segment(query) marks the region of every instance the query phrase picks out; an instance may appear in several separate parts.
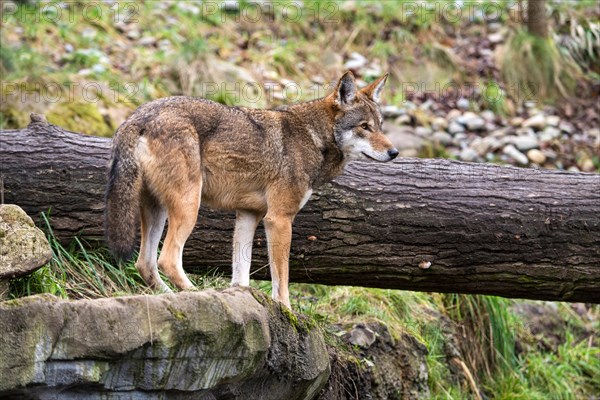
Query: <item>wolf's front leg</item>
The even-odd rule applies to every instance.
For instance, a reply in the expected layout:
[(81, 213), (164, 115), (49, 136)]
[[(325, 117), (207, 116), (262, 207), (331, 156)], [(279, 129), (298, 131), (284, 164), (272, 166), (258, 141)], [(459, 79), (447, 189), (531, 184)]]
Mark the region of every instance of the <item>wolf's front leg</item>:
[(292, 232), (292, 226), (293, 216), (279, 215), (267, 215), (264, 220), (267, 239), (271, 275), (272, 279), (272, 298), (279, 301), (291, 309), (289, 298), (288, 284), (289, 278), (289, 257)]
[(256, 228), (262, 216), (261, 215), (242, 210), (236, 212), (236, 221), (233, 240), (232, 280), (231, 285), (249, 286), (250, 280), (250, 268), (251, 264), (253, 240)]

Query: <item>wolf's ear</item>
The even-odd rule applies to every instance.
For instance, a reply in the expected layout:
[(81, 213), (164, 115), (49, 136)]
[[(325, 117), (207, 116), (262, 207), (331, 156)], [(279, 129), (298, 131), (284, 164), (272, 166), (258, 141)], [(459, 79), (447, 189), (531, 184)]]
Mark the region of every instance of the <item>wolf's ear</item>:
[(338, 83), (336, 88), (335, 95), (335, 102), (340, 105), (347, 105), (352, 103), (356, 99), (357, 89), (355, 79), (351, 71), (347, 71), (341, 78)]
[(386, 82), (389, 75), (387, 72), (386, 74), (375, 81), (361, 90), (361, 92), (376, 103), (380, 103), (381, 99), (381, 94)]

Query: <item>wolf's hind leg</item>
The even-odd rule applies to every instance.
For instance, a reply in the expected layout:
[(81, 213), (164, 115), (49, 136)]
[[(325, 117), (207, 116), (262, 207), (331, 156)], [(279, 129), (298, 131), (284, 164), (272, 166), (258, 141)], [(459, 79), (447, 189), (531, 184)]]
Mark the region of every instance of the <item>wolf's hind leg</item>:
[(198, 210), (200, 205), (201, 185), (201, 181), (196, 182), (189, 182), (184, 192), (170, 197), (170, 204), (167, 205), (169, 226), (161, 254), (158, 261), (158, 265), (167, 276), (171, 282), (181, 289), (188, 289), (194, 287), (183, 270), (182, 261), (183, 248), (196, 223)]
[(243, 210), (238, 210), (236, 214), (236, 220), (233, 241), (232, 279), (231, 285), (249, 286), (250, 280), (250, 268), (251, 264), (253, 240), (256, 228), (262, 216), (261, 214)]
[(171, 291), (159, 276), (157, 265), (157, 253), (160, 240), (165, 225), (167, 214), (165, 208), (160, 205), (157, 201), (149, 196), (142, 195), (141, 207), (141, 240), (140, 251), (136, 266), (140, 274), (146, 283), (152, 288), (167, 292)]
[(292, 214), (286, 213), (279, 214), (270, 210), (264, 218), (265, 229), (267, 238), (270, 267), (272, 282), (272, 298), (281, 302), (289, 308), (291, 308), (289, 298), (288, 282), (289, 280), (289, 258), (292, 235), (292, 222), (294, 218)]

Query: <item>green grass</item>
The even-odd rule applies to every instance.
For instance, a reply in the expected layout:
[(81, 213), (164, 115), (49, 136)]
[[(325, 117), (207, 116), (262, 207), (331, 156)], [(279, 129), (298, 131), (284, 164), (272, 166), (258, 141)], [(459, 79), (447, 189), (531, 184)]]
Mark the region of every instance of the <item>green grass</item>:
[(569, 59), (562, 56), (558, 47), (551, 38), (543, 39), (533, 36), (524, 30), (520, 29), (515, 31), (509, 39), (505, 50), (501, 56), (501, 74), (504, 81), (512, 98), (519, 101), (534, 100), (545, 102), (574, 98), (577, 82), (581, 75), (579, 67)]

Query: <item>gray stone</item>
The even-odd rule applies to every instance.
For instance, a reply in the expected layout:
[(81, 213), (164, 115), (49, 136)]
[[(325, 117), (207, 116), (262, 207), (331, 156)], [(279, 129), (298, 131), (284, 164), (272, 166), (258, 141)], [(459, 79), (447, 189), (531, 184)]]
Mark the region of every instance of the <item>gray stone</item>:
[(415, 156), (425, 143), (424, 139), (416, 135), (412, 127), (400, 126), (393, 124), (384, 124), (384, 131), (392, 143), (399, 151), (401, 156), (406, 157)]
[(432, 133), (432, 129), (428, 127), (420, 126), (419, 126), (414, 129), (415, 134), (420, 137), (426, 138), (430, 137)]
[(468, 130), (475, 131), (482, 130), (485, 126), (485, 120), (476, 114), (472, 112), (465, 112), (464, 114), (456, 119), (457, 122), (467, 127)]
[(222, 7), (224, 11), (229, 12), (235, 12), (239, 11), (240, 5), (238, 0), (226, 0), (222, 3)]
[(381, 109), (382, 114), (384, 118), (396, 118), (405, 114), (406, 114), (406, 110), (405, 110), (394, 105), (386, 105), (388, 106), (383, 106)]
[(346, 69), (358, 69), (363, 67), (367, 65), (368, 60), (362, 55), (356, 52), (352, 52), (350, 56), (349, 61), (348, 59), (344, 65), (345, 70)]
[(505, 146), (503, 150), (504, 155), (505, 154), (513, 160), (522, 165), (527, 165), (528, 163), (528, 159), (526, 155), (521, 152), (514, 146), (510, 144), (506, 146)]
[(450, 134), (455, 135), (458, 133), (464, 132), (465, 130), (464, 126), (456, 121), (451, 121), (447, 129)]
[(439, 143), (443, 145), (450, 145), (452, 142), (452, 136), (446, 132), (442, 131), (435, 131), (432, 136), (432, 140)]
[(546, 125), (546, 117), (542, 114), (537, 114), (533, 116), (524, 121), (522, 125), (525, 128), (532, 128), (536, 130), (539, 130), (543, 129)]
[(478, 154), (474, 149), (470, 148), (467, 147), (460, 152), (460, 158), (465, 161), (470, 161), (470, 162), (479, 160), (478, 159)]
[(500, 33), (494, 33), (489, 35), (488, 36), (488, 40), (493, 44), (498, 44), (503, 42), (504, 40), (504, 35)]
[(465, 124), (468, 130), (473, 131), (477, 131), (484, 130), (486, 124), (484, 119), (479, 117), (474, 117), (476, 118), (470, 118), (465, 121)]
[[(395, 123), (398, 125), (408, 125), (411, 123), (411, 119), (410, 115), (406, 114), (404, 114), (399, 116), (395, 119)], [(382, 115), (383, 113), (383, 108), (382, 110)]]
[(573, 125), (568, 122), (564, 121), (561, 121), (558, 127), (560, 130), (569, 134), (572, 134), (574, 130)]
[(513, 133), (514, 129), (513, 127), (503, 127), (505, 128), (498, 129), (492, 132), (491, 132), (489, 136), (492, 136), (497, 138), (501, 138)]
[(0, 279), (9, 279), (26, 275), (36, 270), (49, 262), (52, 257), (52, 251), (48, 242), (43, 232), (35, 226), (32, 219), (18, 206), (9, 204), (0, 205)]
[(519, 136), (513, 139), (513, 143), (519, 151), (526, 151), (538, 147), (538, 141), (536, 137), (534, 136)]
[(491, 122), (495, 121), (496, 117), (495, 113), (493, 111), (489, 110), (485, 110), (480, 113), (481, 117), (487, 122)]
[(139, 45), (144, 46), (153, 46), (157, 41), (156, 37), (150, 36), (143, 36), (138, 42)]
[(457, 102), (457, 107), (460, 109), (465, 110), (469, 109), (470, 105), (470, 103), (468, 99), (464, 98), (460, 98)]
[(131, 39), (132, 40), (136, 40), (140, 38), (141, 34), (139, 30), (137, 29), (130, 29), (126, 34), (127, 38)]
[(468, 137), (466, 133), (462, 132), (460, 132), (453, 136), (453, 142), (456, 146), (460, 146), (464, 143), (466, 142)]
[(488, 30), (491, 32), (498, 32), (504, 26), (502, 23), (496, 22), (490, 22), (488, 25)]
[(375, 332), (374, 332), (363, 324), (356, 324), (350, 332), (348, 340), (352, 345), (358, 346), (367, 349), (375, 342), (376, 338)]
[(547, 125), (554, 127), (558, 127), (561, 121), (560, 117), (553, 115), (551, 115), (546, 117), (546, 121)]
[(538, 133), (538, 137), (541, 142), (550, 142), (561, 137), (562, 134), (560, 129), (551, 126), (547, 126), (543, 131)]
[(244, 399), (309, 399), (314, 397), (326, 383), (330, 372), (329, 357), (321, 331), (303, 317), (297, 316), (259, 292), (246, 288), (230, 288), (222, 291), (210, 290), (170, 294), (69, 301), (46, 295), (0, 302), (0, 325), (3, 329), (0, 344), (0, 398), (9, 393), (16, 398), (26, 394), (35, 398), (50, 398), (60, 390), (60, 399), (145, 398), (149, 392), (158, 398), (224, 398), (235, 392)]
[(526, 127), (522, 127), (515, 130), (515, 134), (518, 136), (535, 136), (535, 131), (531, 128)]
[(461, 116), (462, 114), (461, 110), (453, 109), (448, 112), (447, 117), (448, 121), (451, 121)]

